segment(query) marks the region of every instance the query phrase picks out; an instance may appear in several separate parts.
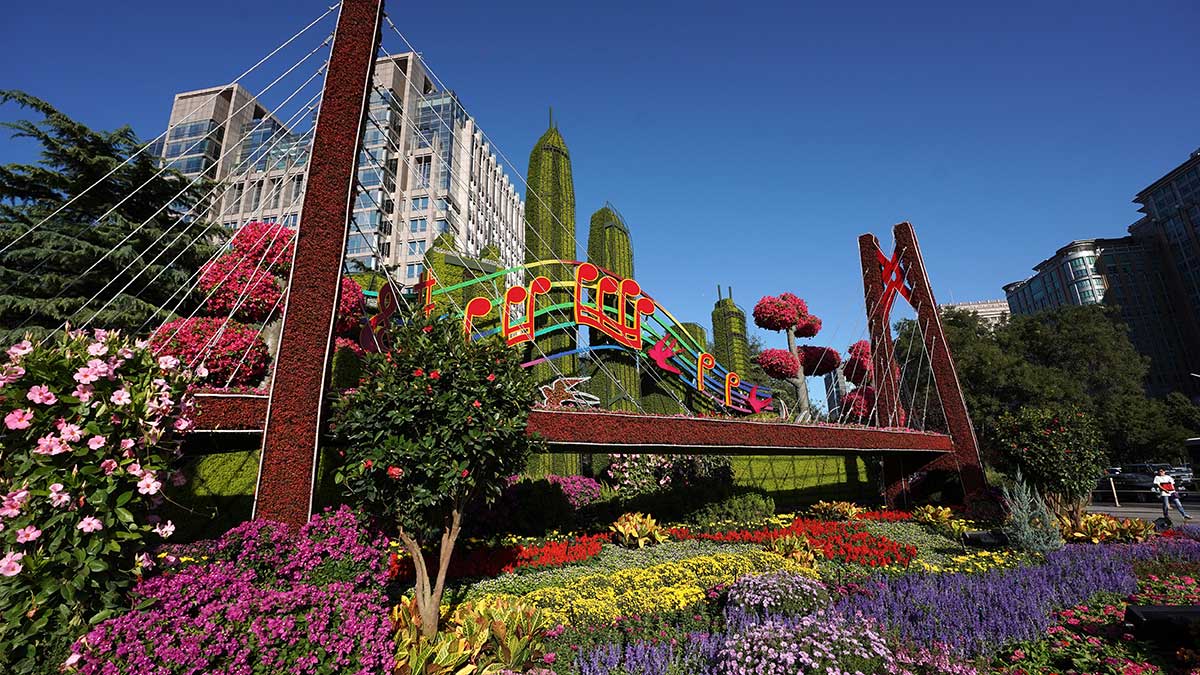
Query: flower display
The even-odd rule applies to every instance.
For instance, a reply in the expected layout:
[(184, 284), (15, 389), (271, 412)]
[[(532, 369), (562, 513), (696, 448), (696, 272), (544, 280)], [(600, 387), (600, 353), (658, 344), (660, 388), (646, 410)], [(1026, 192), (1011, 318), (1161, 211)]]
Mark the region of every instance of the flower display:
[(861, 530), (859, 526), (852, 523), (812, 520), (797, 518), (786, 526), (751, 530), (743, 529), (716, 533), (692, 532), (688, 527), (678, 527), (667, 529), (672, 538), (678, 540), (701, 539), (714, 541), (763, 544), (778, 538), (788, 536), (803, 536), (828, 559), (849, 562), (872, 567), (905, 566), (917, 555), (915, 547), (899, 543)]
[[(753, 317), (756, 325), (767, 330), (776, 331), (783, 331), (795, 326), (800, 319), (801, 315), (798, 311), (798, 305), (794, 302), (781, 296), (764, 296), (756, 304), (753, 310)], [(806, 307), (804, 314), (807, 314)]]
[(365, 296), (360, 285), (348, 276), (343, 276), (341, 280), (338, 307), (334, 329), (336, 333), (346, 334), (358, 329), (362, 318), (367, 312)]
[(174, 354), (185, 363), (198, 366), (203, 365), (207, 372), (203, 381), (217, 385), (249, 386), (261, 381), (270, 368), (270, 356), (265, 342), (257, 329), (220, 318), (194, 317), (180, 319), (164, 324), (152, 337), (152, 344), (156, 352)]
[[(180, 367), (165, 368), (147, 345), (111, 331), (70, 331), (37, 345), (24, 341), (8, 349), (7, 373), (23, 372), (0, 388), (0, 401), (29, 403), (9, 413), (6, 423), (0, 484), (8, 488), (0, 503), (0, 605), (27, 618), (0, 632), (0, 665), (23, 673), (28, 665), (57, 657), (94, 614), (126, 605), (120, 591), (132, 585), (139, 568), (136, 562), (152, 530), (149, 513), (161, 499), (158, 475), (167, 475), (178, 448), (177, 421), (191, 419), (193, 403), (186, 393), (193, 373)], [(155, 490), (142, 489), (147, 479)]]
[[(469, 548), (451, 561), (447, 578), (480, 577), (492, 577), (521, 570), (549, 569), (587, 560), (599, 554), (604, 543), (608, 543), (612, 536), (608, 533), (600, 533), (532, 544), (515, 544), (504, 546)], [(414, 570), (411, 559), (399, 553), (392, 553), (391, 560), (392, 578), (408, 582), (413, 578)], [(431, 553), (427, 558), (428, 563), (435, 564), (436, 560)]]
[(728, 602), (747, 612), (764, 616), (771, 614), (807, 615), (829, 604), (832, 598), (823, 584), (807, 575), (788, 572), (777, 572), (768, 574), (743, 577), (731, 586), (728, 593)]
[(806, 345), (798, 347), (806, 376), (823, 376), (836, 370), (841, 365), (841, 356), (837, 350), (827, 347)]
[(761, 623), (730, 634), (716, 655), (714, 675), (741, 675), (748, 673), (767, 675), (802, 675), (818, 673), (878, 673), (897, 672), (894, 655), (880, 634), (870, 624), (846, 619), (838, 615), (813, 615), (791, 620), (774, 620)]
[(286, 273), (290, 267), (294, 248), (293, 244), (295, 232), (283, 224), (258, 222), (250, 222), (240, 228), (231, 240), (231, 252), (227, 256), (245, 260), (256, 266), (261, 265), (277, 275)]
[(792, 353), (784, 349), (764, 349), (756, 356), (756, 361), (763, 369), (766, 374), (771, 378), (784, 380), (796, 377), (799, 373), (800, 363)]
[(272, 315), (280, 305), (283, 293), (279, 280), (267, 269), (250, 260), (234, 255), (224, 255), (202, 267), (198, 288), (205, 296), (205, 312), (216, 317), (231, 317), (237, 321), (249, 323), (262, 322)]

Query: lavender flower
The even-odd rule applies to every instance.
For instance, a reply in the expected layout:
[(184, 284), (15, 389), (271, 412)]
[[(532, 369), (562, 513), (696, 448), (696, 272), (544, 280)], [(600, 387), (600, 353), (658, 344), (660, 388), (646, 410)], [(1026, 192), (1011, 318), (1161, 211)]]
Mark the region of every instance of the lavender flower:
[(790, 615), (807, 615), (828, 604), (831, 599), (824, 585), (820, 582), (799, 574), (790, 572), (777, 572), (775, 573), (745, 577), (737, 581), (730, 589), (728, 598), (730, 603), (748, 612), (754, 612), (760, 615), (775, 613)]

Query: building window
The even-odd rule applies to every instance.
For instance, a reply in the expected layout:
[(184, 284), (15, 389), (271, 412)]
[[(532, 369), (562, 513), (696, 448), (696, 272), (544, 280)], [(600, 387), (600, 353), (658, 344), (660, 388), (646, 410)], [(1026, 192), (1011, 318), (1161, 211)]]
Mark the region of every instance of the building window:
[(438, 219), (435, 224), (436, 226), (436, 231), (439, 233), (446, 233), (449, 229), (448, 221), (444, 219)]
[(429, 201), (429, 197), (416, 197), (411, 199), (411, 211), (424, 211), (428, 209)]
[(409, 223), (410, 227), (410, 233), (423, 233), (427, 231), (427, 221), (425, 218), (411, 219)]
[(424, 269), (423, 264), (408, 264), (406, 267), (406, 278), (412, 279), (416, 279), (423, 273)]
[(410, 241), (408, 244), (408, 249), (407, 251), (409, 255), (423, 255), (426, 251), (427, 241)]
[(431, 174), (431, 157), (416, 157), (415, 168), (418, 186), (428, 188)]

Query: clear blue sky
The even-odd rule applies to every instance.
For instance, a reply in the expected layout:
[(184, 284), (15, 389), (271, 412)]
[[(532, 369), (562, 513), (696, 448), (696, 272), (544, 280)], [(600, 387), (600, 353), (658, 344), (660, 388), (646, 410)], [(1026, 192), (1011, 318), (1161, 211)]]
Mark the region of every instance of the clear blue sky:
[[(874, 230), (890, 249), (890, 225), (908, 219), (916, 225), (939, 302), (1002, 298), (1001, 284), (1026, 277), (1031, 267), (1073, 238), (1120, 236), (1137, 217), (1131, 196), (1200, 147), (1199, 2), (1005, 2), (986, 10), (971, 3), (828, 3), (586, 2), (504, 3), (469, 0), (455, 3), (390, 3), (392, 16), (523, 174), (529, 150), (546, 125), (550, 105), (573, 154), (580, 239), (591, 213), (609, 199), (624, 213), (634, 233), (637, 279), (684, 320), (708, 321), (717, 283), (734, 286), (735, 297), (748, 311), (760, 294), (794, 291), (827, 321), (821, 341), (841, 349), (864, 334), (856, 236)], [(27, 2), (0, 25), (0, 86), (29, 90), (93, 126), (108, 128), (128, 123), (147, 139), (162, 131), (174, 92), (225, 83), (325, 8), (320, 0), (177, 2)], [(28, 159), (28, 147), (0, 139), (0, 162)]]

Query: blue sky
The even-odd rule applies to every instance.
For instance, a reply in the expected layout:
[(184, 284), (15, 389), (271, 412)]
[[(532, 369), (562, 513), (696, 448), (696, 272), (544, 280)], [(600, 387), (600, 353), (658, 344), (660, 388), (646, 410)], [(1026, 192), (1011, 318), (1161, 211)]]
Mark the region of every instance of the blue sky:
[[(791, 291), (805, 297), (827, 327), (815, 341), (843, 349), (865, 332), (856, 236), (875, 231), (890, 251), (890, 225), (905, 219), (915, 223), (939, 302), (1002, 298), (1001, 285), (1028, 275), (1030, 267), (1073, 238), (1122, 235), (1137, 216), (1131, 196), (1200, 147), (1200, 92), (1195, 77), (1200, 58), (1200, 3), (998, 3), (989, 9), (969, 3), (748, 3), (708, 2), (506, 3), (466, 1), (455, 3), (395, 3), (393, 18), (523, 174), (529, 150), (545, 128), (550, 105), (573, 156), (581, 240), (590, 214), (608, 199), (625, 215), (633, 232), (638, 280), (683, 320), (708, 321), (717, 284), (733, 285), (735, 298), (748, 312), (759, 295)], [(227, 82), (322, 10), (324, 2), (309, 0), (186, 3), (131, 1), (30, 3), (7, 15), (0, 32), (7, 56), (0, 64), (0, 87), (29, 90), (93, 126), (108, 128), (127, 123), (148, 139), (163, 130), (173, 92)], [(28, 146), (0, 139), (0, 162), (29, 159)], [(385, 44), (394, 54), (399, 42), (392, 35)], [(4, 106), (0, 120), (18, 113)]]

